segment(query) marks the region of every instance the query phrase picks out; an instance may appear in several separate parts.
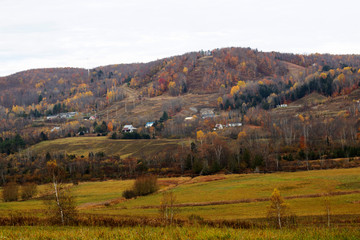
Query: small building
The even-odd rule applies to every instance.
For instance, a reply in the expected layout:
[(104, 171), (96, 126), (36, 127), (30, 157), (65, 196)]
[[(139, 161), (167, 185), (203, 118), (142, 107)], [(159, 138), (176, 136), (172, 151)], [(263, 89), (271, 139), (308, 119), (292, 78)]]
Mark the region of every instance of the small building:
[(287, 104), (281, 104), (276, 106), (278, 108), (284, 108), (288, 106)]
[(154, 124), (154, 122), (148, 122), (145, 124), (145, 128), (149, 128), (153, 126)]
[(46, 119), (49, 120), (53, 120), (58, 118), (60, 116), (56, 115), (49, 115), (51, 116), (47, 116)]
[(215, 117), (214, 110), (209, 108), (203, 108), (205, 109), (201, 109), (200, 112), (202, 118), (204, 119), (209, 118), (213, 118)]
[(127, 133), (127, 132), (130, 133), (134, 132), (137, 128), (136, 128), (131, 125), (125, 125), (122, 130), (122, 132)]
[(224, 128), (225, 127), (221, 124), (216, 124), (213, 130), (216, 130), (214, 131), (219, 130), (220, 130)]
[(96, 120), (98, 118), (95, 116), (90, 116), (89, 120)]
[(78, 112), (69, 112), (65, 113), (61, 113), (59, 114), (60, 118), (68, 118), (66, 119), (74, 117), (77, 113)]
[(51, 129), (51, 132), (58, 131), (60, 130), (60, 127), (55, 127)]
[(227, 127), (241, 127), (242, 125), (242, 123), (230, 123), (225, 126)]
[(194, 120), (194, 117), (187, 117), (183, 120), (188, 121), (190, 121)]

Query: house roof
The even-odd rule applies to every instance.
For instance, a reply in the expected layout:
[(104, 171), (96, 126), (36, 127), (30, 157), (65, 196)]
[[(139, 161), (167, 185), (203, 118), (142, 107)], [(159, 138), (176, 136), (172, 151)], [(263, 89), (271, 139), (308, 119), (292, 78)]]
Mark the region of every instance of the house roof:
[(137, 129), (131, 125), (126, 125), (122, 128), (125, 129)]

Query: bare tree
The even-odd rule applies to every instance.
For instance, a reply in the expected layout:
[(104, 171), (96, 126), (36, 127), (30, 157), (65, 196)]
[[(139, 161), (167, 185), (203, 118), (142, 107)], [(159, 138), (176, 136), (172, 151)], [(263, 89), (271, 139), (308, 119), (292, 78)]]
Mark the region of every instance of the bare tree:
[(166, 224), (172, 224), (174, 220), (175, 214), (176, 214), (178, 210), (175, 206), (176, 199), (176, 195), (172, 191), (163, 193), (163, 195), (160, 203), (160, 207), (159, 211), (162, 218)]
[(47, 161), (47, 170), (52, 182), (53, 188), (53, 192), (45, 202), (48, 206), (48, 213), (50, 218), (55, 222), (61, 222), (62, 225), (68, 224), (74, 221), (77, 215), (74, 198), (71, 193), (69, 189), (62, 184), (62, 180), (65, 174), (64, 169), (57, 164), (55, 160)]

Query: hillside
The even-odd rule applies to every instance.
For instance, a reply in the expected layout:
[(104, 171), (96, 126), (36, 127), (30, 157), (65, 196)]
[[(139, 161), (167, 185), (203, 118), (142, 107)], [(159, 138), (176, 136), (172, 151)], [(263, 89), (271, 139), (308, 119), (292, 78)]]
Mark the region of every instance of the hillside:
[[(260, 51), (248, 48), (225, 48), (183, 54), (146, 63), (109, 65), (90, 69), (63, 68), (59, 69), (39, 69), (26, 71), (0, 78), (0, 163), (3, 167), (2, 178), (3, 183), (14, 178), (43, 182), (47, 160), (56, 159), (67, 171), (67, 178), (82, 180), (91, 178), (100, 179), (119, 177), (134, 177), (147, 171), (162, 171), (163, 175), (200, 174), (213, 174), (221, 171), (233, 173), (289, 171), (358, 166), (356, 158), (360, 156), (358, 144), (360, 137), (360, 89), (360, 55), (338, 55), (318, 54), (302, 55)], [(125, 134), (121, 131), (125, 125), (131, 125), (136, 129), (134, 133)], [(152, 123), (152, 127), (145, 127), (145, 123)]]

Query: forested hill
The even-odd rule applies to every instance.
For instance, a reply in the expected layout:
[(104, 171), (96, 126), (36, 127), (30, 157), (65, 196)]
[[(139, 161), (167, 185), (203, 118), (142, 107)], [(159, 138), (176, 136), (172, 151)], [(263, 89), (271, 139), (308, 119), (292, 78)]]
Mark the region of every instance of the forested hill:
[(318, 54), (304, 55), (273, 52), (262, 52), (248, 48), (226, 48), (184, 54), (147, 63), (109, 65), (92, 69), (68, 68), (37, 69), (20, 72), (9, 76), (0, 78), (0, 112), (12, 112), (19, 115), (47, 115), (52, 113), (55, 105), (59, 111), (88, 111), (95, 108), (100, 109), (115, 101), (125, 98), (126, 94), (120, 86), (125, 84), (137, 91), (139, 98), (159, 96), (165, 93), (175, 96), (190, 93), (206, 94), (211, 93), (219, 93), (218, 105), (223, 109), (228, 109), (248, 107), (259, 105), (266, 109), (281, 103), (290, 102), (302, 97), (311, 92), (316, 91), (327, 96), (331, 96), (348, 93), (359, 85), (359, 77), (360, 55), (340, 55)]

